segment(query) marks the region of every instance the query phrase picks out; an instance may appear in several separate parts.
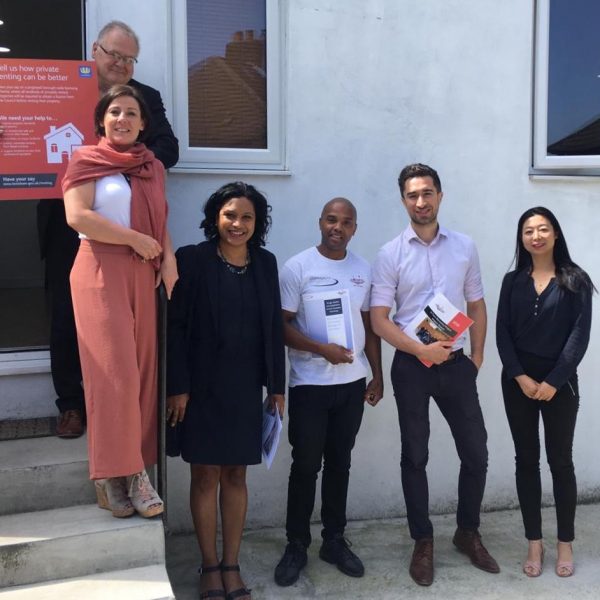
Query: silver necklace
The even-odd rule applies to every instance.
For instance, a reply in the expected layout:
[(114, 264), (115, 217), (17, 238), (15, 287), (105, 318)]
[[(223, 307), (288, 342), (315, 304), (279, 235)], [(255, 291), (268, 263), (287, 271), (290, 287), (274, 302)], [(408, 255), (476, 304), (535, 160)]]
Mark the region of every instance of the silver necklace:
[(225, 266), (232, 274), (241, 275), (245, 274), (251, 261), (249, 252), (247, 252), (246, 257), (245, 263), (242, 267), (229, 263), (223, 255), (219, 246), (217, 246), (217, 253), (219, 257)]

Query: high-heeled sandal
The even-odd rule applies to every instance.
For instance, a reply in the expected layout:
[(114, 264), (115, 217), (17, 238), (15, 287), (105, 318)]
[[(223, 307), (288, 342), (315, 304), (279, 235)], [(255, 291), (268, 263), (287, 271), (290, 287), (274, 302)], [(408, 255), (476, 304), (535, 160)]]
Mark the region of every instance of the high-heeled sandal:
[[(201, 592), (199, 598), (202, 600), (213, 598), (226, 598), (226, 593), (224, 589), (210, 589), (204, 592)], [(197, 570), (201, 575), (206, 573), (221, 572), (221, 565), (206, 566), (202, 566)]]
[(538, 577), (542, 574), (543, 570), (544, 554), (544, 549), (543, 544), (539, 543), (541, 544), (541, 555), (539, 561), (535, 560), (526, 560), (523, 566), (523, 571), (526, 576), (533, 578)]
[[(557, 559), (555, 568), (555, 572), (557, 576), (564, 578), (572, 576), (574, 573), (574, 565), (573, 560), (567, 561), (561, 561)], [(557, 552), (559, 544), (568, 544), (571, 548), (572, 553), (572, 546), (570, 542), (557, 542)]]
[(111, 478), (95, 480), (95, 488), (99, 508), (111, 510), (113, 517), (122, 518), (130, 517), (135, 513), (135, 509), (128, 495), (126, 482), (124, 477)]
[(145, 470), (138, 473), (127, 477), (129, 497), (136, 511), (143, 517), (148, 518), (156, 516), (163, 513), (164, 509), (163, 503), (159, 496), (153, 487)]
[[(225, 595), (226, 600), (234, 600), (243, 596), (251, 596), (251, 589), (244, 587), (233, 590)], [(239, 564), (233, 565), (225, 565), (221, 563), (220, 567), (222, 572), (239, 572), (240, 568)]]

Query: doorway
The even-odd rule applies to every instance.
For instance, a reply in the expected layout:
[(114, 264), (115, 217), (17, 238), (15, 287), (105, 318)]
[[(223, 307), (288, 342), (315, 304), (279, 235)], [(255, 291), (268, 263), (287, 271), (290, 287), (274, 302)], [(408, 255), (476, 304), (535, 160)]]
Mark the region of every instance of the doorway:
[[(40, 350), (47, 349), (49, 340), (49, 311), (44, 263), (41, 257), (37, 222), (38, 200), (8, 200), (0, 202), (0, 353)], [(0, 0), (0, 47), (7, 49), (0, 56), (6, 58), (64, 59), (81, 60), (84, 56), (85, 41), (84, 12), (84, 0)], [(63, 202), (59, 199), (48, 202)]]

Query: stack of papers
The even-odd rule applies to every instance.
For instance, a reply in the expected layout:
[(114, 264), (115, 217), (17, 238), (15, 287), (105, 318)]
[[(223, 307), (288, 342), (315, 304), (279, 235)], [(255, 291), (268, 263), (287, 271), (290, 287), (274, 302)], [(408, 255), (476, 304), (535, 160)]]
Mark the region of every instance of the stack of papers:
[(269, 407), (268, 398), (266, 398), (263, 404), (262, 444), (262, 453), (267, 469), (270, 469), (273, 460), (278, 446), (282, 429), (282, 420), (276, 408), (273, 412)]

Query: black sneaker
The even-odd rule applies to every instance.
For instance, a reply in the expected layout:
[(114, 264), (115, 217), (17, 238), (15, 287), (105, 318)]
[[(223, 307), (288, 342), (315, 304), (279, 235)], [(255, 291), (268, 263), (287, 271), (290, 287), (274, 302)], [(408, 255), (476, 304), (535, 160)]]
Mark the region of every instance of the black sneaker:
[(277, 584), (284, 587), (292, 585), (299, 579), (300, 571), (307, 565), (307, 551), (305, 546), (297, 540), (293, 540), (287, 544), (284, 554), (275, 569), (274, 575), (274, 579)]
[(364, 574), (364, 567), (360, 559), (350, 549), (351, 543), (340, 535), (328, 540), (324, 540), (319, 552), (319, 557), (326, 562), (336, 565), (341, 572), (352, 577), (362, 577)]

